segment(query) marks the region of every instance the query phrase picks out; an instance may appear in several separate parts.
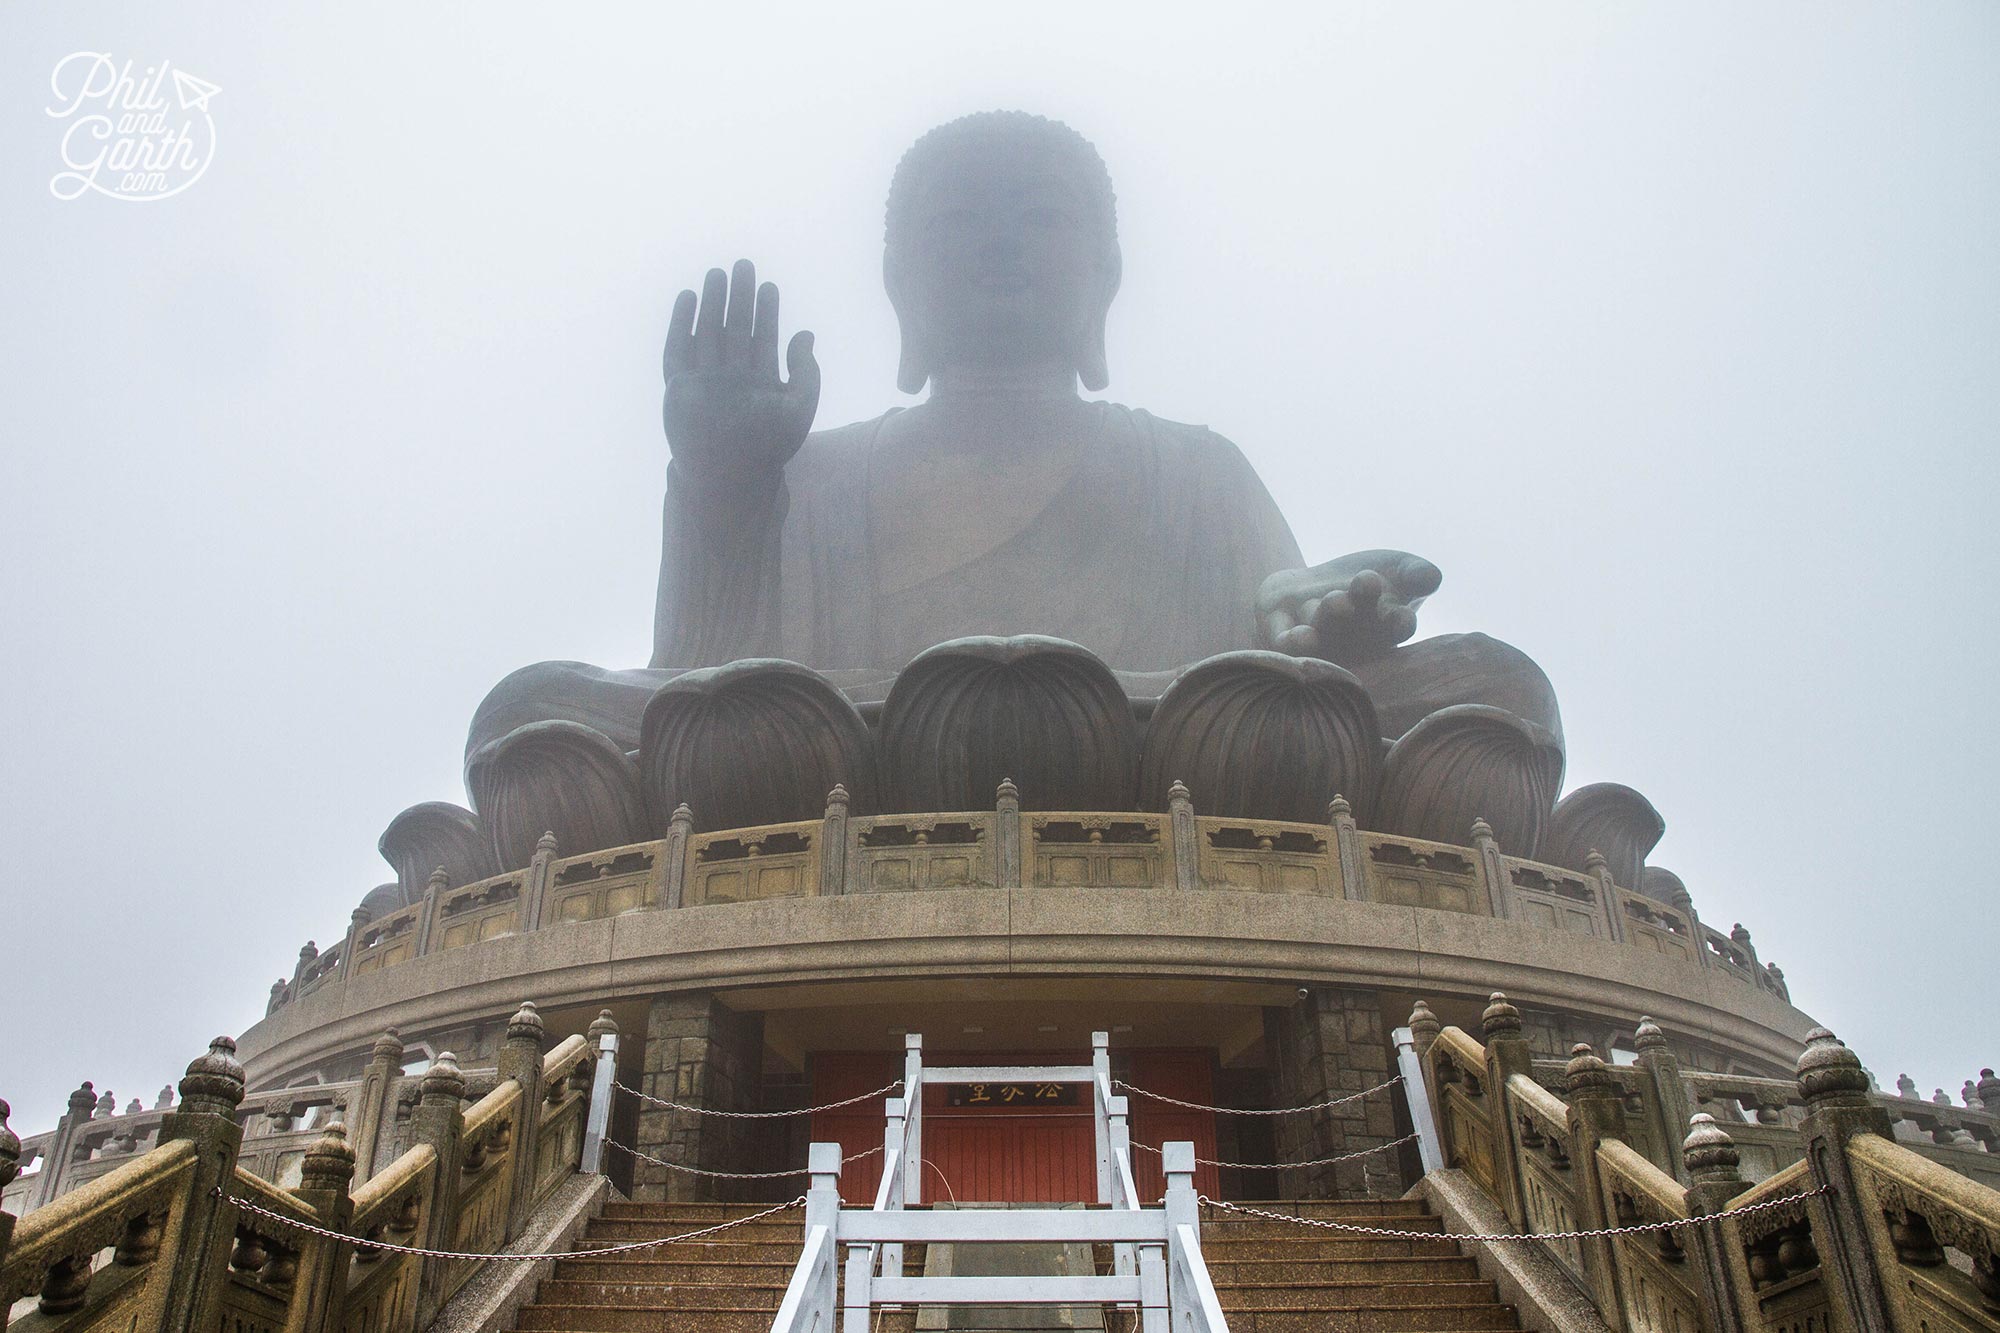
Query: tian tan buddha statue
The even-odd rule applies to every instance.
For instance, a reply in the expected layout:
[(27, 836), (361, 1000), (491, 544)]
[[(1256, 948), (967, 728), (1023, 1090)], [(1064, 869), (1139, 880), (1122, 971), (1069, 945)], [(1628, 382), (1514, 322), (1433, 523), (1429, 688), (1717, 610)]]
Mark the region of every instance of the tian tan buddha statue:
[[(1559, 713), (1549, 681), (1525, 654), (1483, 634), (1413, 640), (1417, 609), (1441, 582), (1438, 568), (1408, 552), (1371, 549), (1308, 566), (1274, 500), (1235, 445), (1213, 431), (1078, 394), (1107, 388), (1106, 315), (1122, 278), (1113, 189), (1099, 154), (1071, 128), (1030, 114), (969, 115), (925, 134), (902, 160), (889, 190), (883, 278), (902, 330), (898, 388), (924, 400), (856, 424), (813, 432), (820, 380), (810, 333), (795, 333), (780, 358), (779, 293), (744, 261), (679, 296), (666, 337), (664, 422), (669, 451), (653, 662), (641, 670), (546, 662), (508, 676), (477, 709), (466, 753), (475, 814), (436, 804), (406, 812), (383, 839), (406, 887), (445, 860), (455, 878), (524, 864), (546, 830), (567, 854), (662, 836), (683, 803), (702, 830), (820, 817), (837, 782), (856, 813), (989, 809), (1004, 778), (1027, 810), (1160, 810), (1178, 781), (1201, 813), (1324, 823), (1335, 794), (1372, 827), (1462, 844), (1482, 817), (1511, 855), (1570, 853), (1553, 810), (1562, 767)], [(1627, 863), (1653, 815), (1628, 801), (1596, 801), (1571, 833)]]

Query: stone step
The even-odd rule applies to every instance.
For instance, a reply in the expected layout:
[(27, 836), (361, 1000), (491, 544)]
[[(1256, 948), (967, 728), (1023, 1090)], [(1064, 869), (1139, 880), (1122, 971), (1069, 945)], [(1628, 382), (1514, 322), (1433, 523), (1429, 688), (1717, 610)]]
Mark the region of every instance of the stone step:
[(711, 1260), (687, 1253), (695, 1246), (664, 1247), (685, 1256), (665, 1259), (644, 1257), (649, 1251), (633, 1257), (558, 1261), (552, 1278), (557, 1281), (630, 1283), (650, 1285), (668, 1283), (783, 1285), (789, 1281), (794, 1262), (775, 1255), (768, 1260)]
[(1417, 1217), (1393, 1219), (1352, 1219), (1348, 1218), (1284, 1220), (1227, 1216), (1202, 1218), (1200, 1230), (1204, 1241), (1211, 1235), (1221, 1238), (1286, 1235), (1370, 1239), (1362, 1232), (1346, 1232), (1302, 1224), (1312, 1220), (1328, 1220), (1399, 1231), (1444, 1233), (1443, 1219), (1435, 1217)]
[(1226, 1310), (1242, 1308), (1357, 1310), (1439, 1306), (1473, 1306), (1497, 1302), (1497, 1292), (1493, 1282), (1474, 1279), (1454, 1281), (1426, 1281), (1399, 1283), (1275, 1283), (1217, 1285), (1219, 1299)]
[[(1420, 1199), (1373, 1200), (1369, 1199), (1306, 1199), (1250, 1200), (1230, 1200), (1240, 1206), (1275, 1212), (1314, 1217), (1351, 1216), (1357, 1218), (1421, 1218), (1431, 1216), (1426, 1203)], [(1226, 1211), (1208, 1204), (1200, 1207), (1204, 1218), (1212, 1216), (1227, 1216)]]
[(1254, 1258), (1220, 1259), (1205, 1247), (1204, 1252), (1213, 1281), (1218, 1287), (1226, 1284), (1311, 1283), (1467, 1281), (1477, 1277), (1477, 1263), (1470, 1257), (1343, 1259), (1293, 1259), (1271, 1246)]
[(1224, 1236), (1204, 1226), (1201, 1238), (1203, 1253), (1209, 1262), (1280, 1258), (1353, 1261), (1381, 1258), (1454, 1258), (1462, 1254), (1457, 1241), (1442, 1236), (1436, 1241), (1322, 1238), (1319, 1234), (1292, 1227), (1272, 1235), (1246, 1235)]
[(781, 1302), (790, 1274), (777, 1284), (639, 1283), (620, 1281), (601, 1282), (554, 1279), (543, 1282), (535, 1298), (536, 1304), (675, 1309), (701, 1309), (723, 1306), (776, 1309)]
[(1278, 1307), (1247, 1305), (1232, 1306), (1225, 1295), (1221, 1303), (1232, 1333), (1462, 1333), (1466, 1331), (1515, 1330), (1520, 1327), (1513, 1308), (1495, 1303), (1397, 1308)]
[(775, 1309), (764, 1309), (723, 1306), (669, 1310), (641, 1308), (535, 1304), (521, 1309), (516, 1327), (522, 1333), (768, 1333)]
[[(594, 1244), (613, 1244), (679, 1234), (717, 1225), (712, 1219), (607, 1220), (601, 1218), (590, 1223), (586, 1233)], [(802, 1243), (804, 1232), (802, 1217), (746, 1223), (714, 1234), (713, 1240), (769, 1242), (787, 1241), (796, 1247)]]

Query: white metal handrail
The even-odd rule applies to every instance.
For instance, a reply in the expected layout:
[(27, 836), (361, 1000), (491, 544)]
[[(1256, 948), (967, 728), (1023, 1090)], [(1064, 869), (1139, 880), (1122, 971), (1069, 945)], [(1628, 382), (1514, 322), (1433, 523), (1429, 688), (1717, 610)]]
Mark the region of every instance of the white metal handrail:
[[(874, 1307), (884, 1304), (1056, 1305), (1110, 1303), (1137, 1307), (1144, 1333), (1228, 1333), (1201, 1253), (1193, 1144), (1177, 1140), (1161, 1147), (1168, 1191), (1160, 1207), (1141, 1202), (1131, 1167), (1127, 1102), (1112, 1092), (1107, 1033), (1094, 1033), (1091, 1066), (924, 1067), (921, 1034), (906, 1035), (904, 1098), (888, 1098), (885, 1107), (883, 1174), (871, 1208), (841, 1208), (838, 1192), (842, 1145), (815, 1142), (810, 1150), (805, 1244), (772, 1327), (773, 1333), (832, 1333), (835, 1307), (839, 1303), (842, 1333), (868, 1333)], [(1009, 1081), (1088, 1084), (1092, 1089), (1099, 1212), (1062, 1208), (991, 1211), (909, 1211), (905, 1205), (921, 1197), (923, 1090), (926, 1084)], [(1114, 1248), (1114, 1272), (1107, 1276), (904, 1276), (904, 1247), (908, 1244), (1026, 1242), (1110, 1243)], [(836, 1266), (844, 1249), (845, 1297), (840, 1298)]]

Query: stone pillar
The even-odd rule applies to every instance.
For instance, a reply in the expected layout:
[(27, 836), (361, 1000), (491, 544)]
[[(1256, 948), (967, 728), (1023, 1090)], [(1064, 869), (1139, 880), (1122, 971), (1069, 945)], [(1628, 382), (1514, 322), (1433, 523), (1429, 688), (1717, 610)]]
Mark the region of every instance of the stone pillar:
[[(1705, 1112), (1690, 1117), (1689, 1130), (1682, 1144), (1683, 1172), (1689, 1183), (1686, 1198), (1690, 1216), (1714, 1215), (1726, 1211), (1731, 1201), (1747, 1187), (1738, 1170), (1740, 1157), (1732, 1138)], [(1702, 1299), (1706, 1327), (1713, 1333), (1744, 1333), (1745, 1325), (1736, 1270), (1726, 1251), (1729, 1240), (1719, 1226), (1711, 1225), (1691, 1228), (1688, 1233), (1698, 1261), (1701, 1280), (1696, 1284)]]
[(843, 784), (836, 783), (827, 795), (821, 835), (821, 878), (818, 891), (821, 897), (837, 896), (845, 891), (850, 794)]
[(1175, 888), (1184, 891), (1199, 887), (1199, 853), (1195, 812), (1190, 791), (1180, 780), (1174, 780), (1168, 791), (1168, 808), (1173, 869)]
[[(726, 1110), (753, 1110), (761, 1078), (763, 1037), (761, 1015), (737, 1013), (706, 992), (687, 992), (655, 998), (648, 1011), (641, 1092), (686, 1106)], [(711, 1171), (752, 1171), (772, 1168), (748, 1158), (749, 1123), (641, 1104), (634, 1147), (650, 1156)], [(641, 1201), (756, 1198), (756, 1186), (768, 1182), (736, 1182), (679, 1172), (635, 1158), (632, 1196)]]
[[(1277, 1106), (1299, 1106), (1326, 1101), (1381, 1084), (1391, 1076), (1392, 1057), (1376, 991), (1316, 986), (1292, 1007), (1266, 1009), (1266, 1040), (1272, 1055)], [(1322, 1111), (1272, 1118), (1277, 1161), (1300, 1162), (1342, 1155), (1387, 1143), (1396, 1138), (1393, 1089)], [(1284, 1198), (1397, 1197), (1403, 1188), (1395, 1155), (1384, 1152), (1335, 1165), (1277, 1171), (1273, 1192)]]
[(694, 829), (694, 819), (690, 806), (681, 802), (672, 813), (662, 855), (665, 860), (665, 879), (661, 907), (668, 909), (678, 909), (683, 905), (687, 872), (689, 848)]
[(996, 886), (1002, 890), (1022, 887), (1023, 882), (1022, 832), (1018, 789), (1012, 779), (1003, 779), (996, 790)]
[(539, 1137), (543, 1106), (543, 1069), (545, 1026), (532, 1002), (523, 1002), (508, 1024), (505, 1040), (497, 1059), (498, 1078), (517, 1081), (522, 1089), (509, 1142), (510, 1199), (506, 1234), (510, 1239), (522, 1233), (533, 1208)]
[[(415, 1142), (433, 1147), (436, 1157), (430, 1197), (424, 1211), (424, 1226), (417, 1246), (433, 1250), (453, 1250), (458, 1212), (465, 1081), (452, 1051), (442, 1052), (421, 1079), (421, 1097), (415, 1112)], [(415, 1328), (428, 1328), (444, 1302), (448, 1265), (459, 1261), (432, 1258), (424, 1260), (419, 1286)]]
[(1358, 901), (1367, 899), (1367, 889), (1359, 831), (1348, 800), (1337, 794), (1329, 804), (1328, 820), (1333, 830), (1334, 852), (1342, 883), (1342, 894), (1345, 899)]
[(1642, 1074), (1641, 1099), (1647, 1117), (1646, 1140), (1657, 1148), (1654, 1164), (1687, 1183), (1685, 1144), (1679, 1152), (1675, 1148), (1690, 1120), (1691, 1107), (1680, 1065), (1664, 1033), (1651, 1017), (1642, 1017), (1635, 1031), (1636, 1063)]
[(1517, 1228), (1527, 1228), (1527, 1206), (1507, 1081), (1516, 1074), (1533, 1077), (1533, 1051), (1524, 1035), (1522, 1014), (1501, 991), (1492, 992), (1480, 1019), (1486, 1057), (1487, 1102), (1492, 1119), (1491, 1154), (1501, 1210)]
[(76, 1141), (84, 1125), (94, 1116), (97, 1098), (93, 1083), (86, 1081), (69, 1095), (66, 1112), (60, 1117), (52, 1136), (43, 1152), (42, 1165), (36, 1189), (28, 1205), (29, 1210), (47, 1204), (62, 1192), (63, 1181), (76, 1150)]
[[(350, 1250), (345, 1244), (311, 1237), (301, 1247), (285, 1333), (306, 1329), (338, 1329), (343, 1327)], [(356, 1159), (341, 1124), (333, 1123), (305, 1152), (297, 1196), (319, 1213), (323, 1225), (332, 1230), (347, 1231), (352, 1215), (351, 1193)]]
[(552, 867), (558, 848), (558, 843), (553, 831), (545, 831), (538, 840), (523, 879), (523, 888), (518, 910), (519, 932), (532, 933), (541, 927), (553, 878)]
[(377, 1039), (359, 1085), (351, 1095), (345, 1112), (352, 1131), (351, 1145), (355, 1158), (354, 1184), (358, 1186), (371, 1178), (382, 1144), (393, 1136), (389, 1129), (393, 1108), (393, 1095), (401, 1070), (404, 1048), (396, 1029), (390, 1027)]
[(218, 1036), (211, 1044), (208, 1053), (191, 1062), (179, 1085), (181, 1098), (178, 1108), (163, 1119), (160, 1142), (187, 1140), (198, 1150), (194, 1176), (172, 1236), (165, 1239), (159, 1256), (172, 1274), (162, 1304), (161, 1333), (192, 1333), (220, 1326), (219, 1301), (234, 1240), (237, 1208), (224, 1197), (233, 1188), (237, 1157), (244, 1134), (235, 1117), (246, 1088), (233, 1039)]
[(1813, 1186), (1833, 1192), (1806, 1205), (1813, 1216), (1813, 1240), (1820, 1253), (1828, 1294), (1836, 1308), (1845, 1307), (1855, 1333), (1886, 1333), (1896, 1325), (1870, 1236), (1871, 1226), (1847, 1158), (1847, 1142), (1868, 1132), (1893, 1140), (1893, 1123), (1870, 1095), (1869, 1080), (1857, 1057), (1828, 1030), (1818, 1027), (1810, 1032), (1796, 1068), (1798, 1086), (1808, 1109), (1799, 1127)]
[[(1565, 1070), (1565, 1086), (1569, 1106), (1570, 1156), (1575, 1174), (1576, 1224), (1579, 1230), (1595, 1230), (1618, 1225), (1618, 1219), (1607, 1212), (1596, 1148), (1605, 1140), (1627, 1141), (1623, 1099), (1614, 1077), (1588, 1044), (1576, 1044)], [(1598, 1307), (1616, 1327), (1622, 1323), (1617, 1312), (1624, 1310), (1619, 1289), (1617, 1259), (1608, 1237), (1590, 1237), (1580, 1242), (1584, 1271)]]

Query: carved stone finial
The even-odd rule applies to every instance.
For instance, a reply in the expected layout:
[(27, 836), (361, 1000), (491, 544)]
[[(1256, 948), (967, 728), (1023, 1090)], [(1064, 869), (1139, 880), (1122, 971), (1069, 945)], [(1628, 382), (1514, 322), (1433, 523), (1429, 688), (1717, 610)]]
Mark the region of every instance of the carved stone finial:
[(280, 1000), (289, 986), (287, 978), (279, 977), (272, 984), (269, 990), (270, 1000), (274, 1003)]
[(86, 1080), (69, 1095), (67, 1103), (69, 1113), (73, 1118), (86, 1119), (91, 1117), (96, 1107), (98, 1100), (92, 1081)]
[(1170, 785), (1167, 792), (1169, 806), (1192, 803), (1191, 791), (1183, 781), (1176, 779)]
[(428, 1070), (423, 1074), (420, 1084), (421, 1097), (425, 1100), (442, 1099), (461, 1100), (465, 1093), (466, 1083), (453, 1052), (446, 1051), (439, 1054)]
[(1475, 843), (1494, 840), (1495, 836), (1492, 827), (1488, 821), (1482, 817), (1477, 817), (1473, 822), (1471, 828), (1471, 837)]
[(1351, 805), (1344, 795), (1336, 794), (1329, 804), (1329, 822), (1344, 817), (1350, 817), (1352, 812)]
[(999, 802), (1019, 802), (1019, 789), (1011, 777), (1002, 778), (996, 789), (996, 797)]
[(1733, 924), (1729, 937), (1737, 944), (1748, 947), (1751, 943), (1751, 933), (1739, 922)]
[(691, 829), (694, 823), (694, 817), (690, 806), (685, 802), (680, 802), (675, 808), (670, 817), (670, 824), (685, 829)]
[[(133, 1097), (129, 1101), (123, 1114), (128, 1115), (140, 1114), (145, 1109), (140, 1099)], [(1969, 1081), (1966, 1087), (1970, 1088)]]
[(391, 1027), (385, 1029), (373, 1044), (371, 1051), (372, 1058), (394, 1064), (399, 1063), (403, 1053), (404, 1047), (397, 1028)]
[(1898, 1076), (1896, 1083), (1898, 1095), (1905, 1098), (1915, 1099), (1920, 1096), (1917, 1084), (1906, 1072)]
[(301, 1171), (301, 1187), (310, 1190), (337, 1190), (345, 1194), (352, 1181), (356, 1162), (356, 1152), (348, 1142), (344, 1123), (335, 1121), (311, 1144), (304, 1155)]
[(2000, 1081), (1992, 1068), (1982, 1068), (1975, 1086), (1979, 1097), (1984, 1107), (2000, 1115)]
[(558, 841), (553, 830), (547, 830), (537, 839), (536, 850), (538, 854), (552, 857), (558, 849)]
[(1441, 1030), (1441, 1023), (1424, 999), (1418, 999), (1413, 1006), (1407, 1024), (1419, 1049), (1427, 1048), (1430, 1042), (1436, 1038)]
[(1808, 1105), (1829, 1104), (1853, 1104), (1866, 1102), (1868, 1079), (1856, 1055), (1827, 1028), (1814, 1028), (1808, 1034), (1805, 1048), (1796, 1064), (1796, 1075), (1801, 1094)]
[(426, 888), (426, 893), (441, 893), (449, 887), (449, 874), (445, 867), (437, 866), (428, 877)]
[(315, 941), (309, 940), (299, 949), (299, 960), (302, 965), (309, 963), (317, 958), (319, 951)]
[(1482, 1014), (1482, 1030), (1488, 1041), (1501, 1037), (1518, 1036), (1522, 1030), (1522, 1021), (1519, 1011), (1502, 992), (1496, 991), (1490, 995), (1490, 1002)]
[(546, 1028), (533, 1002), (524, 1000), (509, 1021), (507, 1028), (507, 1041), (532, 1041), (539, 1045), (545, 1036)]
[(180, 1109), (183, 1114), (206, 1113), (233, 1116), (245, 1093), (245, 1076), (243, 1067), (236, 1059), (236, 1042), (228, 1036), (219, 1036), (211, 1042), (207, 1053), (191, 1061), (179, 1083)]
[(175, 1103), (175, 1091), (171, 1084), (161, 1087), (156, 1098), (154, 1109), (159, 1110), (170, 1109)]
[(826, 804), (829, 814), (838, 811), (845, 814), (850, 802), (850, 793), (844, 784), (836, 783), (826, 795)]
[(367, 925), (373, 918), (373, 914), (367, 905), (363, 904), (355, 907), (350, 914), (350, 930)]
[(1635, 1047), (1640, 1053), (1668, 1051), (1670, 1047), (1665, 1034), (1652, 1017), (1644, 1016), (1635, 1029)]
[(1935, 1089), (1931, 1100), (1934, 1105), (1951, 1106), (1951, 1099), (1941, 1087)]
[(1974, 1109), (1984, 1109), (1983, 1100), (1979, 1097), (1975, 1084), (1972, 1079), (1966, 1079), (1963, 1084), (1960, 1095), (1961, 1101), (1966, 1107)]
[(108, 1088), (100, 1095), (95, 1108), (95, 1117), (100, 1118), (107, 1118), (117, 1115), (117, 1103), (114, 1095)]
[(9, 1184), (18, 1176), (21, 1151), (21, 1141), (8, 1124), (11, 1108), (5, 1100), (0, 1100), (0, 1189)]
[(1588, 1043), (1577, 1043), (1572, 1047), (1570, 1059), (1565, 1067), (1565, 1089), (1571, 1097), (1616, 1093), (1616, 1081), (1603, 1061)]
[(1677, 885), (1672, 892), (1672, 904), (1680, 910), (1693, 915), (1694, 906), (1691, 892), (1683, 885)]
[(1689, 1131), (1682, 1145), (1683, 1156), (1690, 1176), (1696, 1183), (1726, 1183), (1738, 1180), (1740, 1156), (1733, 1139), (1708, 1113), (1697, 1113), (1691, 1117)]
[(1590, 847), (1587, 852), (1585, 860), (1586, 870), (1593, 875), (1609, 871), (1609, 860), (1597, 847)]
[(587, 1030), (587, 1035), (593, 1049), (598, 1048), (604, 1035), (617, 1033), (621, 1030), (612, 1015), (612, 1011), (608, 1008), (601, 1010), (597, 1018), (592, 1021)]

